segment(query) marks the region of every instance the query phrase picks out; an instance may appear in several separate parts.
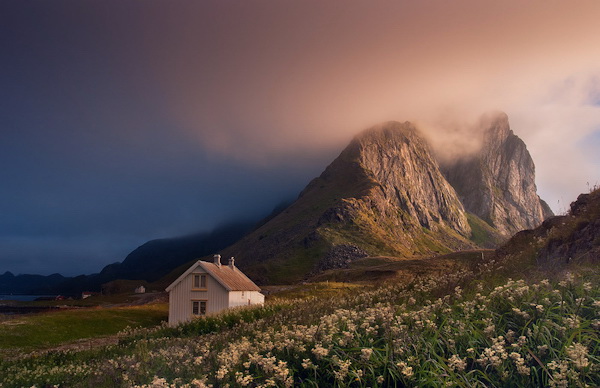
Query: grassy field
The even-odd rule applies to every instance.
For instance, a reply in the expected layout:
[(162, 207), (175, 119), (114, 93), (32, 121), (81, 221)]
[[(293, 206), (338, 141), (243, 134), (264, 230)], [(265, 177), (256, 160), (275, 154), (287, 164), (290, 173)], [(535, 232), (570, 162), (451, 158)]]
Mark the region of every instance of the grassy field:
[(92, 296), (85, 299), (75, 299), (51, 300), (20, 302), (19, 304), (23, 306), (58, 306), (81, 307), (89, 307), (106, 306), (118, 304), (130, 304), (136, 301), (137, 299), (135, 295), (127, 294), (116, 294), (114, 295), (110, 295)]
[(168, 305), (163, 303), (137, 306), (104, 308), (100, 307), (90, 308), (72, 309), (6, 318), (0, 321), (0, 352), (13, 354), (48, 348), (77, 340), (102, 336), (114, 335), (130, 326), (155, 326), (168, 318)]
[(439, 274), (452, 273), (462, 269), (470, 269), (475, 267), (482, 261), (482, 257), (489, 257), (493, 251), (489, 250), (475, 250), (471, 251), (456, 252), (449, 254), (425, 259), (419, 258), (404, 258), (381, 256), (364, 258), (353, 261), (348, 268), (329, 270), (313, 277), (313, 281), (321, 282), (325, 281), (340, 282), (369, 282), (369, 283), (393, 280), (397, 282), (409, 283), (419, 277)]
[(0, 387), (24, 386), (127, 387), (282, 386), (351, 386), (362, 387), (385, 386), (475, 387), (490, 386), (600, 386), (600, 274), (595, 267), (571, 267), (571, 272), (544, 279), (547, 274), (538, 273), (527, 281), (499, 276), (501, 265), (489, 262), (477, 268), (463, 268), (440, 275), (424, 276), (412, 282), (392, 282), (370, 287), (329, 282), (288, 289), (262, 307), (237, 309), (172, 328), (163, 326), (121, 332), (119, 345), (81, 351), (55, 351), (42, 357), (28, 356), (17, 359), (0, 361)]

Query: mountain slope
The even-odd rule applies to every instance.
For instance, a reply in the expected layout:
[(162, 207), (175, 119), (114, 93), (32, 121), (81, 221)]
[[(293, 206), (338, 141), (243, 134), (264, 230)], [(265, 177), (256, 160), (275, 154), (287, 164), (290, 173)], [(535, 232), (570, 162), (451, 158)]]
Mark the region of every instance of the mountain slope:
[(236, 256), (239, 264), (252, 278), (260, 282), (299, 281), (310, 271), (327, 268), (361, 257), (372, 255), (420, 256), (474, 247), (470, 240), (471, 230), (464, 209), (452, 187), (446, 182), (421, 135), (411, 123), (389, 122), (370, 129), (357, 136), (343, 152), (320, 175), (310, 183), (291, 206), (276, 217), (223, 252), (227, 256)]
[(547, 204), (537, 195), (535, 181), (535, 166), (524, 142), (514, 134), (510, 128), (507, 115), (503, 113), (496, 113), (485, 116), (480, 123), (482, 146), (478, 153), (444, 164), (442, 168), (447, 179), (457, 192), (466, 209), (486, 222), (506, 238), (521, 230), (535, 228), (547, 218), (553, 215)]
[(558, 269), (571, 265), (576, 265), (582, 263), (591, 263), (596, 264), (600, 262), (600, 188), (588, 194), (582, 194), (571, 204), (569, 214), (562, 216), (557, 216), (550, 218), (534, 229), (519, 232), (496, 252), (497, 259), (509, 263), (517, 263), (522, 267), (526, 265), (550, 269), (554, 268)]

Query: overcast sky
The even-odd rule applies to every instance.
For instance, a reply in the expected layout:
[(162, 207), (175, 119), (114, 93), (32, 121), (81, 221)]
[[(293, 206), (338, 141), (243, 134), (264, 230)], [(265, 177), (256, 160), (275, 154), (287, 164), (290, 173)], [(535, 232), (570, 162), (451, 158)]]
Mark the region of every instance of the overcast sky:
[(380, 1), (106, 1), (3, 1), (0, 9), (0, 272), (74, 275), (99, 271), (104, 265), (120, 260), (147, 240), (207, 230), (232, 219), (261, 217), (283, 200), (295, 197), (311, 178), (319, 174), (358, 131), (387, 120), (416, 121), (439, 147), (462, 146), (449, 135), (473, 122), (486, 110), (506, 111), (513, 131), (525, 141), (536, 163), (538, 192), (559, 213), (580, 193), (600, 182), (600, 11), (599, 1)]

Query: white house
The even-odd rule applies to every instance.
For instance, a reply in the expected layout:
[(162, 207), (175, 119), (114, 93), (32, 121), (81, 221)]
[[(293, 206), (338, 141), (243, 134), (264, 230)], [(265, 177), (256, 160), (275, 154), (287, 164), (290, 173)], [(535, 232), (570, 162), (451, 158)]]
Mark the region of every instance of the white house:
[(234, 266), (234, 257), (230, 258), (227, 266), (220, 263), (221, 255), (214, 255), (214, 263), (198, 261), (194, 264), (170, 285), (165, 289), (169, 294), (169, 314), (168, 323), (172, 326), (196, 317), (215, 313), (231, 307), (260, 304), (264, 304), (264, 295), (260, 293), (260, 288), (255, 284), (238, 269)]

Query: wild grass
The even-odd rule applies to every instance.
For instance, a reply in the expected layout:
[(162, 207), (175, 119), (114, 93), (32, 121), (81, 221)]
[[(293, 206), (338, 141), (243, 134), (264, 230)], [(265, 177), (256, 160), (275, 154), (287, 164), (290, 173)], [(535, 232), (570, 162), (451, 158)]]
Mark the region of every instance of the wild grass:
[(159, 324), (168, 317), (168, 305), (163, 303), (140, 306), (67, 310), (31, 315), (26, 315), (0, 322), (0, 349), (6, 354), (7, 350), (28, 351), (42, 349), (77, 340), (115, 334), (130, 326), (154, 326)]
[(498, 283), (490, 283), (489, 266), (476, 272), (461, 270), (439, 277), (424, 278), (410, 284), (390, 284), (371, 289), (352, 289), (331, 296), (279, 299), (259, 308), (234, 310), (220, 316), (202, 319), (173, 328), (161, 327), (123, 332), (120, 345), (89, 352), (56, 352), (42, 359), (30, 357), (0, 363), (0, 387), (57, 385), (64, 386), (111, 387), (298, 386), (304, 387), (325, 386), (431, 386), (485, 387), (494, 386), (600, 386), (600, 276), (596, 269), (567, 274), (554, 280), (527, 281), (492, 278)]
[(470, 239), (479, 246), (489, 248), (496, 247), (502, 240), (501, 236), (486, 222), (475, 215), (467, 212), (466, 214), (468, 222), (472, 232)]
[[(120, 293), (121, 294), (98, 295), (93, 295), (84, 299), (73, 299), (53, 300), (31, 301), (17, 303), (22, 306), (58, 306), (81, 307), (98, 307), (96, 306), (108, 307), (121, 304), (130, 304), (134, 303), (147, 294), (142, 294)], [(140, 284), (140, 282), (136, 282), (135, 284)]]

